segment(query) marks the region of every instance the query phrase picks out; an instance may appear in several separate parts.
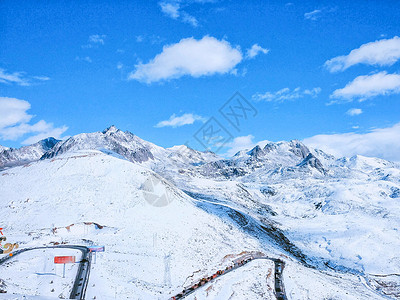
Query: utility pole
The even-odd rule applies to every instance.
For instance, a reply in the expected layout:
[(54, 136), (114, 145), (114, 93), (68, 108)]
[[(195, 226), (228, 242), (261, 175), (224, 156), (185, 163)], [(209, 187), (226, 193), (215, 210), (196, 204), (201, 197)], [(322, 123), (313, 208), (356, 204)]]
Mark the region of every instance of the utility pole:
[(153, 248), (154, 250), (157, 246), (157, 233), (154, 233), (153, 236)]
[(169, 254), (164, 256), (164, 263), (165, 267), (164, 276), (164, 284), (167, 286), (171, 286), (171, 282), (170, 265), (171, 255), (169, 252)]

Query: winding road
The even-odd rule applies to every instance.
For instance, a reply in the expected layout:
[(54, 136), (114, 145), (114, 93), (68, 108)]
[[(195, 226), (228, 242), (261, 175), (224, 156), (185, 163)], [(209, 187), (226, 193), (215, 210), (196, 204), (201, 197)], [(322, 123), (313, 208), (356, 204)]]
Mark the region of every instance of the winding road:
[(37, 247), (21, 249), (16, 251), (12, 252), (12, 256), (6, 256), (0, 259), (0, 265), (20, 254), (28, 251), (42, 249), (49, 249), (60, 248), (73, 249), (78, 250), (82, 252), (82, 258), (79, 263), (79, 267), (77, 273), (70, 295), (70, 299), (84, 299), (89, 278), (92, 254), (88, 248), (84, 246), (74, 245), (58, 245), (60, 246)]
[(251, 261), (259, 259), (263, 259), (270, 260), (274, 262), (275, 276), (274, 287), (275, 295), (277, 300), (287, 300), (287, 299), (283, 282), (282, 275), (285, 264), (282, 260), (259, 255), (253, 255), (251, 256), (245, 256), (242, 261), (238, 262), (240, 258), (235, 260), (232, 267), (219, 271), (213, 275), (209, 277), (206, 281), (202, 280), (188, 288), (186, 288), (180, 293), (175, 296), (171, 297), (170, 300), (182, 299), (193, 293), (198, 289), (217, 278), (222, 276), (239, 268), (244, 266)]

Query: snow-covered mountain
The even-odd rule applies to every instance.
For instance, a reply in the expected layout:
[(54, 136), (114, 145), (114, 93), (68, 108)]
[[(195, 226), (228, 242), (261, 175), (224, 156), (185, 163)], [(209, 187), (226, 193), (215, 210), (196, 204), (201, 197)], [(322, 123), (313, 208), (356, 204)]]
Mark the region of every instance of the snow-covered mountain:
[(123, 132), (114, 126), (112, 126), (101, 132), (85, 133), (71, 137), (65, 141), (58, 144), (42, 156), (42, 159), (51, 158), (67, 152), (86, 149), (101, 149), (103, 148), (114, 152), (133, 162), (142, 162), (155, 158), (143, 140), (129, 132)]
[(225, 178), (240, 177), (253, 172), (258, 169), (267, 170), (270, 172), (313, 172), (319, 175), (326, 175), (326, 171), (320, 160), (315, 156), (320, 156), (322, 151), (313, 153), (303, 144), (300, 141), (294, 140), (289, 142), (269, 143), (262, 149), (259, 145), (248, 151), (241, 151), (235, 154), (232, 158), (228, 159), (211, 162), (201, 167), (201, 173), (206, 176), (213, 176)]
[[(236, 257), (244, 251), (258, 251), (272, 257), (279, 257), (285, 261), (284, 281), (289, 299), (380, 299), (386, 297), (396, 299), (400, 294), (400, 283), (397, 276), (400, 265), (400, 255), (394, 250), (400, 248), (400, 205), (400, 165), (380, 159), (357, 156), (349, 158), (337, 158), (320, 150), (309, 148), (299, 141), (271, 143), (262, 148), (258, 146), (239, 152), (228, 160), (210, 152), (202, 152), (183, 146), (163, 148), (143, 140), (129, 132), (122, 132), (113, 126), (103, 131), (78, 135), (57, 143), (28, 165), (11, 168), (0, 172), (0, 208), (2, 212), (2, 227), (24, 246), (41, 245), (57, 242), (81, 244), (105, 244), (107, 251), (92, 271), (88, 295), (102, 300), (114, 297), (134, 299), (165, 299), (204, 276), (228, 264), (227, 257)], [(271, 265), (258, 263), (251, 266), (251, 273), (260, 276), (246, 275), (246, 269), (218, 280), (207, 289), (194, 294), (188, 299), (274, 299), (272, 291), (265, 282), (271, 271)], [(157, 183), (157, 189), (165, 192), (164, 205), (155, 205), (148, 195), (148, 181)], [(105, 227), (101, 230), (89, 225), (92, 221)], [(111, 290), (109, 286), (119, 286), (119, 291)]]
[(3, 150), (7, 150), (10, 148), (6, 147), (0, 145), (0, 152), (5, 151)]
[(14, 148), (8, 148), (0, 146), (0, 170), (4, 168), (28, 163), (32, 161), (35, 161), (39, 159), (47, 152), (55, 146), (59, 141), (51, 137), (40, 141), (34, 144), (16, 149)]
[(42, 159), (52, 158), (64, 153), (79, 150), (108, 150), (118, 154), (130, 161), (140, 163), (149, 162), (149, 164), (167, 160), (172, 161), (174, 165), (185, 164), (197, 164), (219, 158), (211, 152), (200, 152), (183, 145), (165, 149), (154, 144), (146, 141), (140, 138), (128, 131), (124, 132), (118, 129), (114, 125), (101, 132), (87, 133), (80, 134), (72, 137), (63, 142), (59, 143), (49, 151), (43, 154)]

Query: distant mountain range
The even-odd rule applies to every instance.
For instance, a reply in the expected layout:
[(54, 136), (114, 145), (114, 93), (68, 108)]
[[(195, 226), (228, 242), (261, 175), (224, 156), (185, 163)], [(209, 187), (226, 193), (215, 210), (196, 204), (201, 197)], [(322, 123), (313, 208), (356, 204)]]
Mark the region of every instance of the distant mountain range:
[[(301, 142), (297, 140), (267, 143), (263, 148), (258, 145), (251, 149), (239, 151), (232, 158), (223, 158), (211, 151), (198, 151), (190, 148), (185, 145), (164, 148), (142, 139), (128, 131), (124, 132), (112, 126), (102, 131), (91, 133), (84, 133), (73, 136), (64, 141), (48, 138), (31, 145), (15, 149), (0, 146), (0, 170), (11, 167), (45, 159), (51, 159), (66, 153), (82, 150), (97, 150), (114, 153), (131, 162), (140, 164), (147, 167), (168, 177), (176, 173), (194, 174), (198, 176), (223, 180), (238, 178), (249, 178), (257, 174), (259, 180), (277, 178), (283, 179), (294, 178), (321, 178), (344, 177), (352, 176), (355, 172), (364, 172), (373, 169), (377, 172), (380, 168), (398, 168), (399, 164), (376, 158), (368, 158), (361, 156), (356, 156), (349, 158), (337, 158), (318, 149), (309, 148)], [(386, 177), (391, 178), (389, 173)]]
[(214, 172), (224, 176), (236, 176), (243, 175), (254, 169), (284, 165), (288, 167), (313, 168), (322, 174), (326, 172), (321, 162), (315, 155), (327, 157), (321, 150), (314, 150), (313, 154), (305, 145), (298, 141), (271, 143), (267, 144), (263, 149), (259, 146), (249, 150), (240, 151), (230, 159), (223, 159), (214, 153), (209, 151), (204, 152), (195, 150), (183, 145), (165, 149), (142, 139), (128, 131), (124, 132), (112, 126), (100, 132), (78, 134), (62, 142), (50, 137), (31, 145), (15, 149), (0, 146), (0, 168), (15, 166), (42, 159), (52, 158), (67, 152), (88, 149), (102, 149), (115, 152), (131, 162), (142, 163), (151, 161), (156, 163), (167, 160), (178, 165), (206, 165), (201, 168), (201, 173)]

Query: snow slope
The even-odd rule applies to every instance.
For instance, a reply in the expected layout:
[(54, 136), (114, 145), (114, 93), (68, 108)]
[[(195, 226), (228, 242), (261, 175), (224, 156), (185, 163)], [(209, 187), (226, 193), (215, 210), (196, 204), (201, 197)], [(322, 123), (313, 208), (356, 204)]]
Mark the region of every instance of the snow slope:
[[(317, 149), (310, 149), (298, 141), (273, 143), (240, 152), (230, 159), (222, 159), (213, 153), (196, 151), (183, 145), (165, 149), (143, 140), (128, 132), (123, 132), (112, 126), (102, 132), (78, 135), (56, 145), (44, 153), (41, 160), (0, 172), (0, 208), (2, 212), (1, 226), (5, 228), (8, 238), (19, 242), (22, 247), (58, 243), (106, 245), (106, 252), (99, 255), (92, 271), (88, 291), (88, 298), (166, 299), (205, 276), (209, 276), (227, 264), (226, 255), (238, 255), (243, 251), (260, 251), (271, 257), (284, 257), (287, 264), (284, 274), (289, 299), (380, 299), (379, 292), (394, 298), (399, 294), (400, 284), (392, 277), (399, 273), (400, 257), (397, 250), (400, 246), (399, 222), (400, 218), (400, 166), (380, 159), (357, 156), (350, 158), (336, 158)], [(268, 263), (254, 263), (250, 271), (238, 270), (194, 294), (199, 299), (244, 298), (259, 299), (269, 298)], [(148, 182), (157, 183), (156, 192), (166, 195), (160, 205), (156, 206)]]
[[(282, 155), (265, 158), (259, 163), (263, 165), (254, 169), (254, 163), (247, 167), (248, 158), (238, 163), (234, 160), (234, 165), (226, 161), (210, 163), (214, 165), (221, 163), (218, 167), (218, 171), (207, 173), (199, 172), (208, 165), (201, 166), (199, 171), (193, 170), (169, 176), (178, 187), (203, 199), (209, 199), (231, 205), (260, 220), (268, 219), (273, 221), (286, 232), (287, 237), (309, 257), (315, 261), (325, 261), (361, 272), (379, 274), (398, 273), (400, 268), (400, 255), (391, 249), (400, 248), (400, 234), (398, 230), (400, 223), (400, 175), (398, 165), (378, 159), (359, 157), (335, 160), (323, 168), (325, 174), (312, 165), (305, 166), (301, 164), (302, 156), (293, 162), (293, 154), (289, 153), (278, 165), (278, 160)], [(233, 175), (232, 168), (242, 168)], [(226, 173), (232, 174), (226, 179)]]
[[(307, 263), (323, 270), (332, 268), (338, 271), (361, 275), (366, 280), (373, 274), (386, 276), (390, 274), (400, 274), (400, 253), (394, 249), (400, 249), (400, 205), (400, 168), (398, 164), (379, 159), (360, 156), (348, 158), (336, 158), (319, 150), (310, 149), (296, 141), (289, 142), (269, 143), (263, 150), (258, 146), (249, 151), (241, 151), (232, 158), (208, 163), (200, 166), (190, 166), (183, 172), (169, 169), (162, 175), (169, 178), (180, 188), (196, 198), (209, 200), (233, 207), (261, 222), (271, 224), (280, 230), (305, 255)], [(391, 281), (390, 285), (382, 282), (374, 287), (392, 295), (400, 291), (399, 281)]]
[[(9, 240), (19, 241), (20, 248), (49, 244), (53, 242), (67, 242), (73, 244), (94, 244), (105, 245), (107, 252), (99, 256), (92, 275), (88, 290), (88, 297), (95, 296), (99, 299), (111, 299), (116, 293), (121, 297), (132, 299), (147, 299), (168, 298), (169, 293), (180, 290), (187, 277), (199, 269), (197, 276), (204, 276), (210, 268), (215, 268), (222, 264), (224, 255), (239, 253), (245, 250), (259, 250), (263, 248), (257, 240), (246, 235), (237, 228), (223, 222), (216, 216), (208, 214), (194, 205), (193, 200), (166, 181), (162, 182), (173, 201), (166, 207), (155, 207), (146, 202), (141, 187), (148, 177), (158, 176), (151, 171), (126, 161), (98, 151), (72, 152), (53, 159), (38, 161), (22, 167), (16, 167), (0, 173), (0, 208), (2, 212), (2, 226)], [(85, 225), (84, 222), (94, 222), (104, 227), (99, 229), (93, 224)], [(68, 229), (64, 227), (75, 223)], [(117, 292), (112, 288), (118, 286)]]

